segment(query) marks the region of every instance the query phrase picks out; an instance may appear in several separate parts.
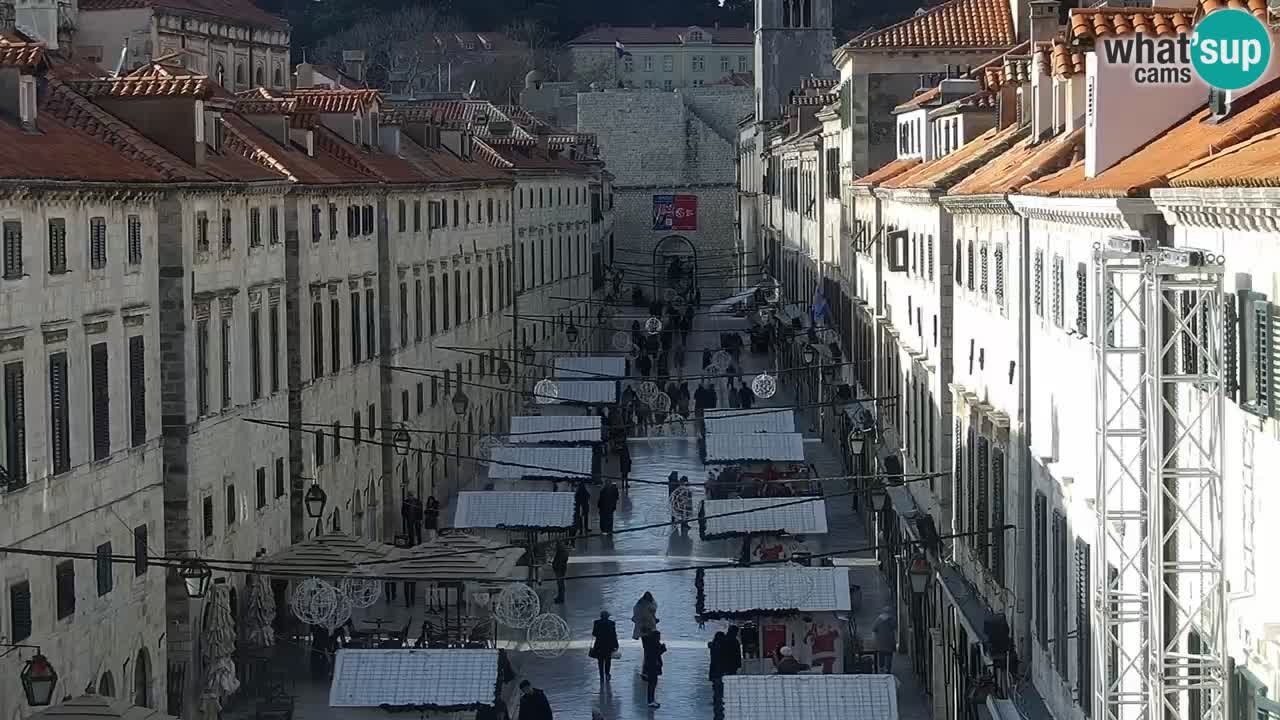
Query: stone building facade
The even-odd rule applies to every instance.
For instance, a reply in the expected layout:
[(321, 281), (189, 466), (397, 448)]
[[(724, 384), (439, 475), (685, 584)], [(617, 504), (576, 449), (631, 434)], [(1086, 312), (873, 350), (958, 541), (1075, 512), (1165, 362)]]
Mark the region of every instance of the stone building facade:
[[(717, 24), (711, 27), (601, 27), (590, 29), (570, 41), (567, 46), (575, 77), (580, 84), (597, 83), (602, 87), (621, 86), (638, 89), (672, 90), (711, 85), (732, 74), (750, 72), (754, 66), (751, 28), (721, 26)], [(619, 57), (617, 43), (622, 45), (625, 54)]]

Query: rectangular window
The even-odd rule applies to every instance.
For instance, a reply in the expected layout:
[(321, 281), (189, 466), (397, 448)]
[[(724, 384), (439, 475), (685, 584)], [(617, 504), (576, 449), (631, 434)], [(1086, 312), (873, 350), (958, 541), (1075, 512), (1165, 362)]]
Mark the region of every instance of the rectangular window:
[(1064, 299), (1063, 295), (1064, 273), (1064, 261), (1061, 255), (1055, 255), (1053, 259), (1052, 274), (1052, 313), (1054, 325), (1060, 328), (1064, 325)]
[[(1076, 273), (1076, 331), (1083, 337), (1087, 337), (1088, 331), (1088, 266), (1084, 263), (1078, 263)], [(1196, 372), (1198, 369), (1190, 371)]]
[(259, 510), (267, 505), (268, 497), (267, 492), (266, 467), (258, 467), (255, 472), (255, 484), (256, 506)]
[(368, 359), (373, 359), (377, 354), (377, 328), (375, 315), (377, 310), (375, 290), (368, 287), (365, 291), (366, 337), (366, 350)]
[(22, 226), (19, 221), (4, 221), (3, 226), (3, 279), (20, 279), (23, 275), (23, 259)]
[(261, 327), (260, 312), (257, 308), (250, 312), (249, 325), (249, 350), (251, 394), (252, 398), (256, 400), (262, 397), (261, 364)]
[[(995, 529), (1002, 528), (1005, 524), (1005, 493), (1006, 473), (1004, 452), (998, 447), (993, 449), (991, 456), (992, 505), (990, 526)], [(994, 580), (1001, 588), (1006, 587), (1005, 576), (1005, 548), (1004, 533), (997, 530), (989, 536), (991, 545), (991, 572)]]
[(127, 263), (130, 265), (139, 265), (142, 261), (142, 251), (141, 220), (139, 215), (129, 215), (127, 218)]
[(317, 429), (313, 431), (314, 464), (316, 468), (323, 467), (325, 460), (325, 453), (324, 449), (325, 435), (322, 430)]
[(359, 290), (350, 293), (351, 334), (351, 342), (352, 364), (356, 364), (360, 362), (361, 358), (362, 336), (361, 327), (361, 298)]
[(368, 426), (368, 438), (375, 438), (377, 418), (376, 405), (371, 403), (368, 407), (368, 417), (369, 421)]
[(402, 199), (398, 201), (397, 210), (397, 226), (398, 232), (402, 233), (406, 232), (407, 224), (407, 205), (405, 200)]
[(311, 320), (311, 326), (312, 336), (311, 340), (312, 350), (313, 379), (318, 379), (324, 375), (324, 360), (322, 303), (318, 299), (312, 301)]
[(441, 315), (442, 319), (442, 331), (447, 332), (450, 328), (451, 324), (450, 307), (450, 277), (448, 271), (444, 271), (441, 276), (441, 301), (442, 311)]
[(214, 531), (214, 509), (212, 496), (205, 496), (202, 500), (202, 510), (201, 514), (202, 528), (202, 535), (203, 539), (207, 540), (213, 537)]
[(198, 253), (208, 253), (210, 248), (209, 227), (209, 219), (206, 211), (197, 211), (195, 221), (196, 243), (196, 249)]
[(342, 451), (342, 445), (341, 426), (339, 422), (334, 422), (331, 427), (332, 449), (332, 456), (336, 459), (341, 457)]
[(408, 390), (401, 390), (401, 417), (402, 421), (407, 421), (409, 416), (410, 404), (410, 394)]
[(989, 267), (988, 246), (984, 243), (979, 247), (980, 269), (979, 291), (983, 298), (987, 297), (989, 285)]
[(425, 400), (424, 395), (424, 382), (416, 382), (416, 402), (415, 404), (416, 414), (421, 415), (424, 411)]
[[(1077, 675), (1078, 701), (1085, 717), (1090, 717), (1092, 708), (1092, 650), (1090, 617), (1091, 599), (1091, 566), (1090, 547), (1084, 540), (1077, 538), (1075, 544), (1076, 576), (1076, 617)], [(1191, 717), (1201, 716), (1201, 712), (1194, 712)]]
[(365, 205), (362, 209), (361, 217), (362, 221), (362, 231), (364, 235), (372, 235), (374, 232), (374, 209), (372, 205)]
[(280, 373), (280, 357), (279, 346), (280, 334), (279, 311), (278, 303), (271, 303), (268, 308), (269, 318), (268, 322), (269, 328), (268, 346), (270, 377), (270, 391), (274, 393), (279, 391)]
[(1047, 499), (1044, 493), (1037, 491), (1034, 502), (1034, 523), (1033, 558), (1036, 566), (1034, 585), (1035, 619), (1037, 632), (1041, 646), (1048, 649), (1048, 599), (1049, 567), (1047, 561)]
[(208, 391), (210, 334), (209, 323), (207, 319), (199, 319), (197, 323), (197, 403), (198, 415), (203, 416), (207, 414), (209, 409), (209, 395)]
[(9, 585), (10, 636), (12, 642), (19, 643), (29, 638), (32, 632), (32, 613), (30, 584), (26, 580)]
[(311, 205), (311, 230), (312, 242), (316, 243), (320, 241), (322, 234), (321, 222), (322, 216), (321, 207), (317, 204)]
[(105, 219), (101, 217), (90, 218), (90, 240), (89, 245), (90, 267), (94, 269), (100, 269), (106, 267), (107, 253), (107, 243)]
[(225, 510), (226, 516), (226, 524), (229, 529), (232, 526), (237, 522), (238, 516), (237, 510), (238, 506), (236, 491), (234, 485), (228, 485), (225, 490), (226, 500), (226, 506)]
[(673, 72), (674, 59), (672, 55), (663, 55), (663, 72)]
[(135, 578), (145, 574), (148, 568), (149, 563), (148, 556), (149, 552), (148, 541), (148, 528), (145, 524), (135, 527), (133, 532), (134, 554), (134, 562)]
[(106, 342), (93, 344), (90, 349), (91, 380), (92, 430), (93, 456), (94, 460), (102, 460), (110, 455), (110, 429), (109, 376), (107, 346)]
[(268, 211), (269, 229), (269, 243), (274, 245), (280, 243), (280, 233), (279, 208), (275, 206), (271, 206)]
[(361, 413), (356, 409), (353, 413), (353, 444), (359, 446), (363, 440), (362, 436), (363, 428)]
[(415, 200), (413, 204), (413, 232), (421, 232), (421, 200)]
[(1068, 590), (1067, 569), (1068, 540), (1065, 517), (1056, 509), (1053, 514), (1052, 525), (1054, 551), (1053, 566), (1054, 625), (1053, 630), (1053, 650), (1054, 664), (1060, 676), (1067, 677), (1068, 634), (1067, 625)]
[(113, 587), (112, 558), (112, 546), (110, 541), (96, 546), (96, 570), (97, 592), (99, 597), (109, 594)]
[[(331, 346), (330, 350), (331, 360), (330, 373), (337, 373), (341, 366), (340, 351), (341, 347), (340, 338), (341, 334), (340, 325), (341, 320), (340, 316), (339, 301), (338, 296), (330, 296), (330, 318)], [(358, 357), (358, 348), (353, 348), (354, 357)]]
[(423, 338), (423, 288), (421, 278), (415, 278), (414, 285), (414, 338), (415, 342), (421, 342)]
[(48, 221), (48, 236), (49, 274), (59, 274), (67, 271), (66, 241), (66, 221), (62, 218), (53, 218)]
[(224, 312), (222, 316), (221, 331), (221, 406), (223, 410), (228, 409), (232, 403), (232, 320), (229, 312)]
[(400, 300), (399, 304), (400, 346), (402, 348), (407, 347), (409, 343), (408, 339), (409, 335), (408, 308), (409, 304), (408, 293), (408, 287), (406, 282), (400, 282), (399, 286)]
[(74, 614), (76, 607), (76, 594), (74, 564), (72, 560), (65, 560), (57, 564), (55, 570), (55, 594), (57, 619), (64, 619)]
[(4, 364), (3, 374), (5, 449), (5, 466), (9, 473), (9, 483), (7, 489), (15, 489), (26, 485), (25, 418), (25, 395), (24, 366), (21, 360)]
[(463, 322), (463, 309), (462, 294), (463, 284), (460, 270), (454, 270), (453, 278), (454, 284), (453, 302), (454, 304), (454, 322), (455, 326), (460, 326)]
[(231, 252), (232, 248), (232, 222), (230, 209), (223, 209), (221, 213), (221, 240), (220, 249), (223, 254), (227, 254)]
[(275, 497), (279, 498), (285, 496), (286, 492), (285, 467), (284, 458), (275, 458)]
[(1044, 255), (1043, 250), (1037, 249), (1034, 254), (1033, 271), (1033, 301), (1034, 311), (1037, 316), (1043, 318), (1044, 314), (1044, 280), (1043, 276), (1044, 270)]
[(136, 447), (145, 443), (147, 430), (146, 395), (145, 340), (142, 334), (128, 337), (128, 374), (130, 406), (130, 445)]
[(438, 330), (437, 321), (437, 309), (436, 278), (434, 275), (429, 275), (427, 279), (428, 321), (428, 331), (431, 336), (436, 335)]
[(262, 243), (260, 209), (257, 207), (250, 207), (248, 217), (250, 247), (260, 247)]

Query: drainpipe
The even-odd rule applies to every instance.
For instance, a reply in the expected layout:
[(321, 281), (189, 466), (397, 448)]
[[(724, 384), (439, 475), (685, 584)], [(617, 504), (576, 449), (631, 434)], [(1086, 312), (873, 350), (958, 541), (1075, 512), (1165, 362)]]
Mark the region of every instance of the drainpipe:
[(1033, 466), (1030, 438), (1032, 429), (1031, 395), (1031, 294), (1027, 291), (1031, 281), (1031, 252), (1030, 221), (1023, 216), (1020, 220), (1019, 309), (1019, 348), (1018, 357), (1020, 365), (1018, 375), (1019, 391), (1018, 424), (1021, 433), (1019, 458), (1020, 498), (1017, 547), (1021, 548), (1018, 566), (1018, 593), (1031, 600), (1017, 613), (1015, 633), (1017, 653), (1025, 662), (1030, 662), (1031, 646), (1032, 608), (1034, 604), (1034, 561), (1033, 543), (1035, 483), (1032, 476)]

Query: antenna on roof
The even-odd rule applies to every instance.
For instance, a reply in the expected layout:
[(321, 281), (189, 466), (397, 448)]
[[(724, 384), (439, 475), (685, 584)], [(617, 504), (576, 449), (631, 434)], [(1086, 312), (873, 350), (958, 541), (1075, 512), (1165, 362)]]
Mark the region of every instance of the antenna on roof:
[(466, 98), (471, 99), (473, 97), (477, 86), (477, 81), (473, 79), (470, 84), (466, 93)]
[(126, 38), (123, 43), (117, 64), (111, 77), (119, 77), (121, 74), (126, 60), (128, 48), (128, 39)]

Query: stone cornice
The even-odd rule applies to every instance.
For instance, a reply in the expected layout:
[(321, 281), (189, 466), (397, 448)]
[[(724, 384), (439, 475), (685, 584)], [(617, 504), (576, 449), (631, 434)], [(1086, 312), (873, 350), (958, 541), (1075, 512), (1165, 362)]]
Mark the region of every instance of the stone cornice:
[(1067, 198), (1014, 195), (1009, 197), (1009, 201), (1017, 212), (1028, 219), (1110, 229), (1140, 232), (1146, 229), (1144, 219), (1159, 213), (1153, 201), (1147, 198)]
[(1216, 188), (1169, 188), (1152, 190), (1152, 199), (1168, 223), (1193, 227), (1218, 228), (1256, 232), (1280, 232), (1280, 188), (1220, 187)]
[(965, 195), (955, 196), (947, 195), (939, 198), (939, 202), (947, 212), (954, 215), (963, 214), (975, 215), (994, 214), (1016, 214), (1007, 194), (984, 194), (982, 195)]
[(882, 200), (891, 200), (898, 203), (909, 205), (937, 205), (938, 191), (918, 188), (875, 188), (875, 195)]

